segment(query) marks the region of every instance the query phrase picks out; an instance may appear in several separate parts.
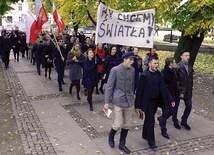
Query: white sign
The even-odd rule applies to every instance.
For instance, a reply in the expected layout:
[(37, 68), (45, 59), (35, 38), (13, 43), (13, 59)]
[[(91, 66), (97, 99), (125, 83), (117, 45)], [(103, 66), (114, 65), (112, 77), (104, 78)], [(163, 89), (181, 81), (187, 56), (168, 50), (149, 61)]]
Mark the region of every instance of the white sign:
[(106, 7), (104, 4), (100, 3), (97, 13), (97, 17), (96, 38), (95, 42), (98, 43), (106, 43), (124, 45), (135, 46), (139, 47), (152, 48), (153, 46), (154, 35), (155, 15), (155, 10), (153, 9), (141, 11), (133, 12), (119, 12), (110, 8)]

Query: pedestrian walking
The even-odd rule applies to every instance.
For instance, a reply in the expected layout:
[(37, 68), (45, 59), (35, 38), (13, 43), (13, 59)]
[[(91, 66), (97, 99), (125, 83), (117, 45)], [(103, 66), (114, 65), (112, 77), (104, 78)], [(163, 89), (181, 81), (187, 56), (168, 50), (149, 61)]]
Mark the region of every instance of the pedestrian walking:
[(63, 77), (64, 79), (64, 71), (66, 63), (67, 57), (67, 52), (63, 45), (64, 45), (64, 42), (61, 36), (59, 36), (55, 39), (57, 40), (57, 44), (53, 51), (53, 54), (54, 62), (58, 76), (57, 81), (58, 81), (59, 91), (63, 91), (62, 89), (62, 85), (64, 82)]
[(37, 36), (36, 43), (33, 47), (32, 52), (35, 56), (35, 58), (37, 70), (38, 75), (41, 75), (41, 70), (42, 56), (43, 49), (41, 48), (43, 48), (40, 42), (40, 38), (38, 37)]
[(99, 94), (99, 90), (100, 90), (101, 93), (104, 94), (103, 88), (105, 81), (105, 79), (102, 79), (101, 75), (102, 73), (103, 68), (106, 56), (106, 53), (103, 47), (103, 44), (102, 43), (98, 43), (97, 46), (97, 47), (94, 51), (95, 56), (97, 54), (102, 60), (103, 61), (99, 64), (97, 64), (97, 68), (99, 76), (99, 78), (101, 82), (101, 83), (99, 88), (98, 90), (98, 86), (99, 80), (96, 86), (96, 94)]
[(98, 54), (94, 55), (93, 49), (88, 49), (86, 52), (87, 58), (83, 63), (83, 78), (82, 83), (85, 89), (87, 89), (87, 100), (89, 104), (89, 107), (90, 111), (93, 111), (92, 98), (93, 91), (95, 86), (97, 86), (98, 80), (99, 82), (99, 77), (97, 67), (98, 64), (102, 62), (102, 60), (99, 56)]
[(45, 77), (47, 77), (47, 71), (48, 73), (48, 78), (51, 79), (51, 72), (53, 65), (53, 48), (51, 44), (50, 45), (50, 40), (46, 40), (46, 45), (45, 43), (43, 50), (44, 48), (43, 52), (44, 50), (44, 55), (45, 63), (44, 61), (45, 73)]
[(83, 56), (82, 52), (80, 48), (80, 45), (78, 43), (74, 43), (74, 45), (72, 49), (68, 52), (67, 59), (68, 60), (67, 63), (69, 66), (69, 78), (71, 82), (69, 89), (69, 93), (72, 94), (73, 85), (74, 86), (76, 86), (76, 95), (78, 100), (82, 99), (80, 97), (80, 81), (83, 77), (83, 62), (85, 59), (84, 54)]
[(117, 52), (116, 45), (112, 45), (110, 48), (110, 52), (109, 56), (108, 54), (104, 63), (103, 70), (101, 76), (104, 80), (105, 78), (105, 82), (107, 83), (110, 72), (111, 69), (116, 66), (120, 64), (122, 61), (121, 57), (118, 57), (120, 56), (115, 53)]
[[(183, 50), (180, 52), (181, 60), (177, 65), (175, 69), (178, 82), (179, 96), (179, 98), (183, 100), (185, 105), (185, 109), (183, 114), (181, 118), (181, 126), (182, 126), (187, 130), (191, 130), (191, 127), (187, 124), (187, 120), (190, 114), (192, 107), (192, 99), (193, 81), (193, 70), (189, 63), (190, 57), (190, 51), (188, 50)], [(180, 103), (180, 100), (179, 101)]]
[(135, 57), (134, 61), (133, 66), (135, 69), (135, 91), (136, 89), (138, 80), (140, 75), (143, 71), (142, 64), (142, 58), (138, 55), (139, 51), (138, 47), (134, 47), (133, 50), (133, 54), (134, 52)]
[(126, 146), (126, 140), (129, 128), (131, 124), (131, 119), (133, 111), (134, 103), (134, 88), (135, 72), (133, 67), (132, 66), (135, 57), (133, 52), (127, 52), (122, 55), (123, 62), (119, 65), (115, 67), (112, 68), (106, 85), (105, 96), (105, 100), (104, 111), (108, 111), (110, 103), (114, 105), (114, 111), (115, 115), (111, 130), (109, 134), (109, 137), (108, 142), (111, 148), (115, 146), (114, 140), (114, 137), (117, 131), (121, 128), (120, 136), (119, 149), (123, 151), (128, 154), (132, 153), (131, 152)]
[(165, 61), (165, 66), (161, 73), (164, 75), (164, 78), (166, 86), (169, 91), (171, 95), (174, 99), (175, 101), (175, 105), (170, 105), (172, 104), (168, 102), (168, 104), (166, 108), (165, 109), (167, 110), (162, 109), (162, 116), (158, 117), (159, 124), (161, 128), (161, 135), (166, 138), (168, 139), (170, 138), (168, 134), (167, 133), (166, 123), (168, 118), (171, 116), (172, 116), (172, 120), (175, 128), (177, 129), (181, 129), (180, 125), (179, 125), (177, 117), (178, 107), (179, 92), (178, 91), (177, 81), (176, 77), (175, 72), (176, 63), (174, 58), (170, 57), (167, 57)]
[(9, 67), (9, 61), (10, 51), (12, 48), (12, 43), (10, 39), (9, 40), (9, 36), (8, 32), (5, 31), (3, 32), (2, 33), (3, 36), (0, 47), (1, 50), (1, 54), (2, 60), (5, 66), (5, 69), (8, 69)]
[(13, 46), (14, 60), (17, 60), (19, 63), (19, 51), (21, 43), (19, 34), (17, 30), (12, 32), (12, 37), (11, 38)]
[(144, 61), (144, 64), (147, 68), (148, 66), (148, 61), (149, 57), (154, 56), (154, 57), (158, 57), (158, 54), (156, 52), (157, 48), (154, 44), (153, 47), (154, 48), (150, 48), (150, 52), (146, 54)]
[(149, 65), (141, 75), (138, 82), (136, 92), (136, 96), (135, 105), (136, 113), (140, 113), (140, 109), (141, 110), (145, 113), (145, 118), (143, 126), (142, 137), (142, 138), (147, 140), (148, 141), (148, 145), (153, 149), (157, 148), (155, 141), (154, 127), (155, 125), (155, 115), (158, 107), (165, 109), (169, 100), (170, 103), (174, 102), (173, 99), (167, 91), (163, 75), (159, 72), (158, 68), (159, 64), (158, 59), (157, 57), (149, 57), (148, 61), (148, 65)]

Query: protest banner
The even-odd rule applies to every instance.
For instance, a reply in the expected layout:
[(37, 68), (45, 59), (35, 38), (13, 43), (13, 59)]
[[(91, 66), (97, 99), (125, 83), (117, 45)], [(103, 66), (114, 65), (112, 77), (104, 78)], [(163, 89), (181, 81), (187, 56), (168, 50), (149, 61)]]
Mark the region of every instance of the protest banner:
[(99, 4), (97, 15), (97, 19), (96, 36), (95, 43), (104, 43), (115, 44), (124, 45), (135, 46), (139, 47), (152, 48), (153, 46), (154, 35), (155, 15), (155, 10), (153, 9), (146, 10), (134, 12), (120, 12), (112, 9), (108, 7), (101, 3)]

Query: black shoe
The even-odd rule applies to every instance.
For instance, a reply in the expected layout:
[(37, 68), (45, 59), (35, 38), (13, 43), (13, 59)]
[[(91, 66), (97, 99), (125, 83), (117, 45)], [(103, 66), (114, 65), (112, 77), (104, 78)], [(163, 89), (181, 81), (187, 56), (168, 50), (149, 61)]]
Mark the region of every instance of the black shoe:
[(162, 136), (167, 139), (170, 139), (169, 135), (165, 132), (160, 134), (162, 135)]
[(60, 93), (62, 90), (62, 88), (59, 88)]
[(132, 152), (124, 145), (126, 144), (126, 140), (128, 132), (128, 129), (122, 129), (124, 128), (121, 129), (120, 138), (119, 149), (123, 151), (127, 154), (130, 154)]
[(62, 82), (63, 86), (65, 83), (63, 80)]
[(51, 80), (51, 77), (48, 78)]
[(99, 90), (97, 88), (96, 90), (96, 94), (99, 94)]
[(104, 94), (104, 92), (102, 88), (99, 89), (102, 94)]
[(108, 142), (111, 148), (112, 146), (112, 149), (115, 145), (114, 140), (115, 135), (117, 131), (113, 129), (112, 128), (109, 134), (109, 137)]
[(179, 130), (181, 130), (181, 126), (177, 123), (174, 123), (174, 127)]
[(38, 71), (38, 75), (41, 75), (40, 71), (39, 73)]
[(45, 73), (45, 77), (47, 77), (47, 73)]
[(153, 143), (148, 146), (152, 149), (158, 148), (157, 147), (155, 143), (154, 143)]
[(80, 96), (77, 96), (77, 100), (81, 100)]
[(131, 154), (131, 151), (124, 145), (119, 145), (119, 149), (123, 151), (127, 154)]
[(148, 137), (146, 136), (142, 136), (143, 139), (148, 140)]
[(90, 111), (93, 111), (93, 106), (91, 106), (89, 107)]
[(186, 123), (181, 123), (181, 127), (182, 125), (185, 129), (190, 131), (191, 129), (191, 127)]
[(72, 94), (72, 86), (70, 84), (69, 90), (69, 94)]

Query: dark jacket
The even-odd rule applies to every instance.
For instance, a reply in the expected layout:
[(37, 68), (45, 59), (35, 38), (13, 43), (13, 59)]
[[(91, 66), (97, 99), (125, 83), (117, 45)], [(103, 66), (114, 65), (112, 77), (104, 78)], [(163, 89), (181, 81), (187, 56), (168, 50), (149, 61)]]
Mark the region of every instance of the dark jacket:
[[(55, 47), (53, 51), (53, 55), (55, 66), (65, 66), (66, 64), (67, 57), (67, 53), (66, 49), (62, 46), (60, 46), (61, 54), (60, 54), (59, 50)], [(61, 53), (64, 59), (64, 61), (62, 60)]]
[(90, 48), (93, 50), (96, 48), (92, 45), (88, 45), (84, 44), (81, 49), (82, 49), (83, 54)]
[(188, 67), (188, 74), (184, 66), (184, 62), (182, 61), (180, 61), (177, 65), (175, 71), (176, 69), (176, 74), (178, 82), (179, 95), (182, 94), (184, 94), (184, 99), (191, 99), (192, 97), (193, 81), (193, 70), (191, 66), (189, 64)]
[(84, 88), (91, 88), (97, 85), (97, 84), (99, 80), (98, 72), (97, 68), (97, 64), (102, 62), (101, 58), (99, 57), (98, 56), (98, 61), (99, 62), (95, 63), (95, 58), (94, 58), (91, 60), (90, 60), (87, 58), (83, 63), (83, 78), (82, 83), (84, 86)]
[(70, 51), (67, 55), (67, 65), (69, 65), (69, 79), (72, 80), (79, 80), (83, 78), (83, 63), (85, 59), (85, 57), (82, 53), (81, 55), (77, 57), (78, 62), (75, 62), (73, 59), (74, 56)]
[[(147, 111), (147, 105), (149, 104), (150, 96), (152, 93), (151, 87), (148, 81), (148, 76), (149, 68), (147, 68), (141, 75), (138, 82), (137, 87), (136, 93), (135, 106), (136, 109), (140, 109), (145, 112)], [(160, 77), (160, 86), (161, 100), (159, 100), (159, 106), (164, 109), (168, 109), (168, 102), (173, 102), (174, 100), (171, 96), (167, 88), (165, 83), (163, 74), (161, 72), (157, 71)]]
[(32, 52), (35, 56), (37, 58), (41, 58), (42, 56), (42, 51), (43, 53), (42, 47), (43, 49), (42, 45), (36, 44), (33, 46)]
[(132, 65), (135, 69), (135, 85), (137, 83), (140, 75), (143, 71), (142, 64), (142, 58), (140, 56), (136, 55), (135, 56), (135, 57), (133, 65)]
[(7, 54), (11, 52), (10, 51), (12, 48), (12, 43), (10, 39), (8, 38), (2, 38), (1, 48), (0, 46), (2, 54), (6, 54), (7, 52)]
[(118, 65), (122, 62), (122, 59), (116, 54), (114, 55), (107, 55), (106, 59), (104, 63), (103, 70), (101, 74), (103, 76), (105, 73), (106, 75), (105, 82), (107, 82), (110, 72), (110, 70), (114, 67)]
[(46, 68), (49, 67), (53, 67), (53, 46), (51, 45), (44, 45), (43, 49), (43, 53), (45, 61), (44, 60), (44, 65)]
[(21, 44), (20, 39), (17, 37), (13, 37), (12, 41), (13, 47), (13, 49), (18, 50)]
[(177, 79), (175, 73), (175, 69), (172, 69), (167, 66), (165, 66), (161, 73), (164, 75), (164, 79), (166, 84), (166, 86), (168, 89), (171, 95), (174, 99), (178, 99), (179, 97), (179, 93), (177, 83)]

